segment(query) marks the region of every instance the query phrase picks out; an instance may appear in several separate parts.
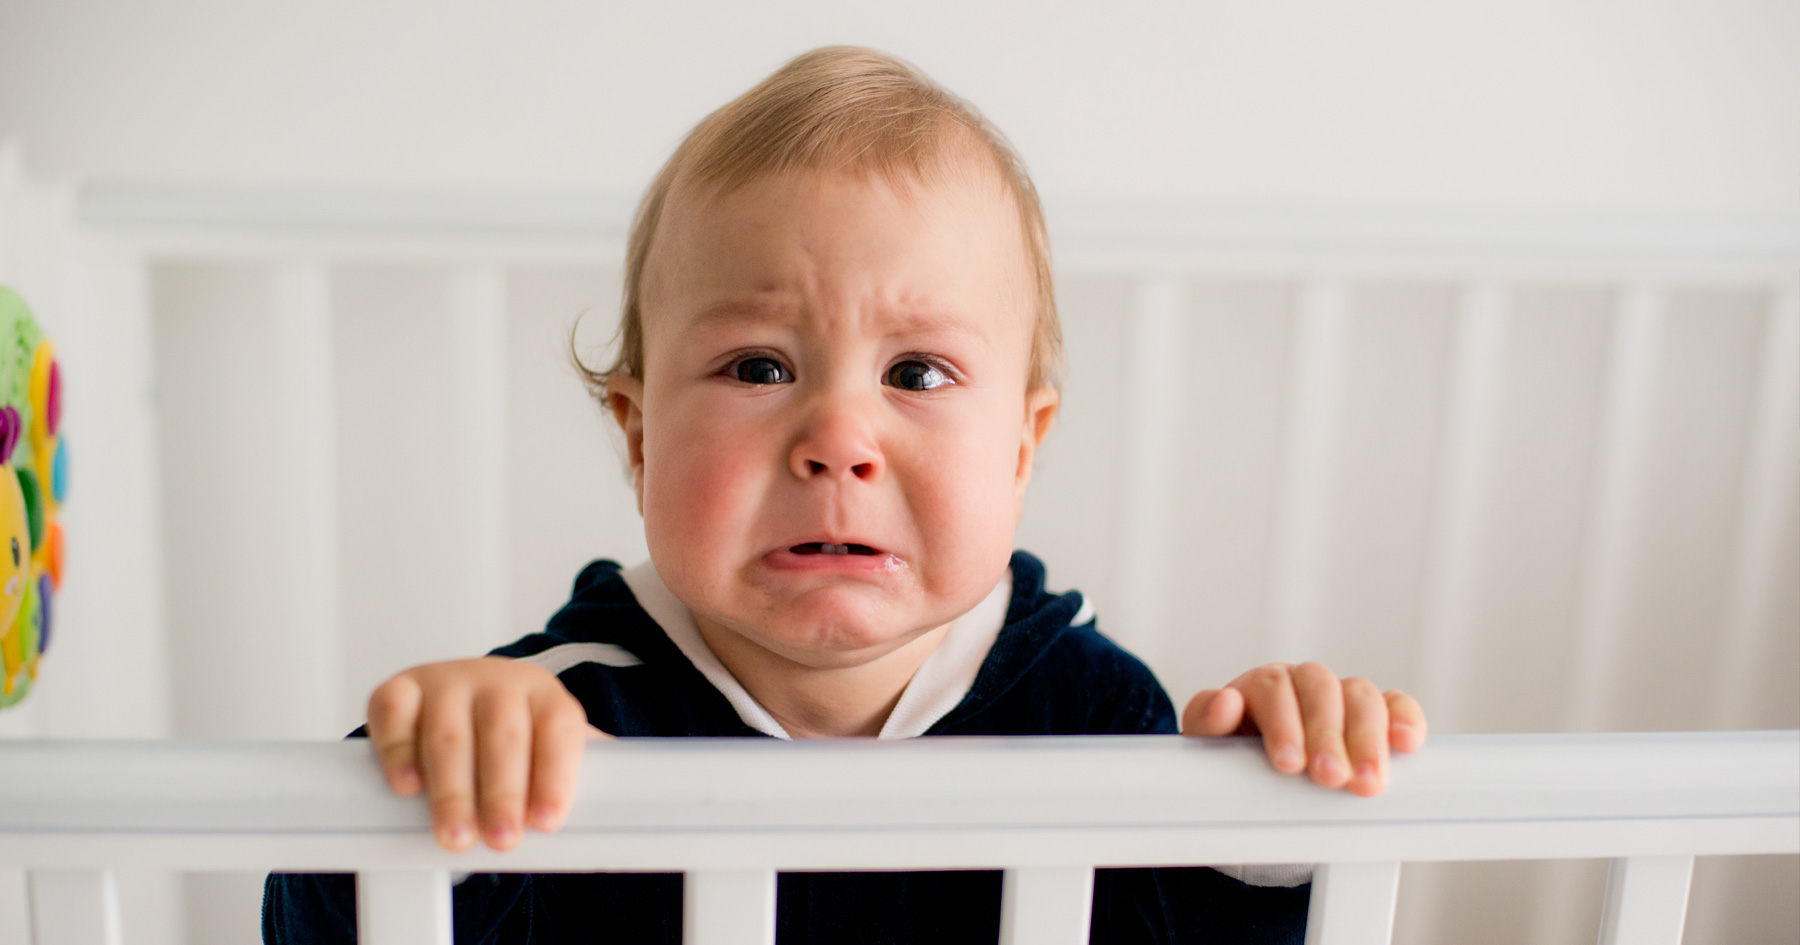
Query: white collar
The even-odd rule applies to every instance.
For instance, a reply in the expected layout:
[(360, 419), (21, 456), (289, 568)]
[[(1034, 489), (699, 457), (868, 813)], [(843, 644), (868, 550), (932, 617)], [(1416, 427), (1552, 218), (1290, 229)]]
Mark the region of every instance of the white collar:
[[(1011, 596), (1012, 578), (1010, 568), (993, 590), (973, 608), (951, 622), (949, 629), (909, 682), (878, 736), (883, 739), (918, 737), (962, 701), (1003, 626)], [(623, 571), (622, 577), (640, 605), (711, 684), (724, 695), (746, 725), (777, 738), (792, 738), (776, 719), (750, 695), (709, 648), (687, 608), (667, 587), (649, 560)]]

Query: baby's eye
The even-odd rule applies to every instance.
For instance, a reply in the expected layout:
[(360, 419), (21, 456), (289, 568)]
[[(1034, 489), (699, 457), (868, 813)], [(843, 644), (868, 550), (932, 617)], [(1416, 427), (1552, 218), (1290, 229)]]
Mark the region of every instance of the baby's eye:
[(793, 380), (791, 373), (777, 361), (767, 357), (750, 357), (737, 362), (731, 369), (732, 376), (742, 382), (759, 385), (785, 383)]
[(952, 382), (949, 376), (942, 370), (926, 362), (915, 360), (908, 360), (897, 363), (889, 369), (886, 380), (888, 384), (897, 388), (910, 391), (925, 391), (934, 390)]

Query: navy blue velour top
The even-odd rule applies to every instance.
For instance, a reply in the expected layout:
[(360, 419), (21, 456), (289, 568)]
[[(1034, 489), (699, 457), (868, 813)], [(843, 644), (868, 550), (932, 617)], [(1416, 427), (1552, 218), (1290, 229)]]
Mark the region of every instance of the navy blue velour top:
[[(1003, 626), (965, 698), (927, 730), (924, 737), (975, 735), (1173, 734), (1178, 730), (1173, 705), (1147, 667), (1097, 632), (1093, 622), (1071, 625), (1083, 606), (1079, 593), (1048, 593), (1040, 561), (1018, 551), (1012, 557), (1012, 594)], [(569, 643), (608, 643), (641, 661), (626, 667), (586, 661), (563, 670), (558, 677), (584, 706), (591, 724), (619, 737), (769, 737), (744, 723), (730, 703), (691, 663), (633, 597), (614, 562), (597, 560), (579, 574), (571, 600), (538, 632), (493, 652), (519, 658)], [(999, 935), (1001, 875), (998, 871), (915, 871), (886, 873), (781, 873), (777, 885), (778, 945), (994, 945)], [(681, 943), (681, 874), (476, 874), (455, 886), (452, 922), (458, 944)], [(1310, 886), (1255, 887), (1206, 867), (1096, 870), (1091, 925), (1093, 945), (1299, 944), (1303, 941)], [(271, 874), (266, 883), (263, 916), (264, 940), (271, 945), (317, 945), (355, 941), (355, 884), (349, 874)]]

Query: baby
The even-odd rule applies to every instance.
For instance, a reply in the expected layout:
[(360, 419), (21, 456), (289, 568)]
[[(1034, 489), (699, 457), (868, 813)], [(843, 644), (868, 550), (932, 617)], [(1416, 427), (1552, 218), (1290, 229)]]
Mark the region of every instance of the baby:
[[(577, 578), (572, 599), (540, 632), (482, 658), (413, 668), (385, 682), (371, 697), (367, 730), (395, 791), (428, 794), (438, 840), (449, 849), (514, 846), (525, 826), (554, 831), (568, 810), (585, 739), (612, 736), (883, 737), (1177, 732), (1175, 709), (1147, 668), (1100, 635), (1081, 595), (1049, 592), (1042, 564), (1011, 548), (1037, 451), (1057, 415), (1061, 345), (1043, 217), (1034, 189), (1011, 146), (969, 106), (900, 61), (867, 50), (829, 47), (802, 56), (695, 127), (649, 188), (629, 237), (620, 351), (614, 366), (587, 377), (622, 429), (651, 560), (631, 569), (596, 561)], [(1179, 727), (1190, 735), (1260, 734), (1277, 769), (1367, 796), (1383, 789), (1389, 750), (1414, 751), (1425, 739), (1424, 717), (1412, 698), (1305, 664), (1264, 666), (1189, 701)], [(994, 942), (998, 928), (999, 874), (996, 873), (783, 874), (779, 888), (780, 941)], [(454, 891), (459, 941), (678, 941), (679, 875), (472, 876)], [(1094, 941), (1286, 940), (1304, 927), (1305, 887), (1249, 884), (1209, 869), (1101, 870), (1096, 876)], [(352, 895), (347, 877), (272, 876), (264, 909), (267, 941), (335, 941), (348, 934)]]

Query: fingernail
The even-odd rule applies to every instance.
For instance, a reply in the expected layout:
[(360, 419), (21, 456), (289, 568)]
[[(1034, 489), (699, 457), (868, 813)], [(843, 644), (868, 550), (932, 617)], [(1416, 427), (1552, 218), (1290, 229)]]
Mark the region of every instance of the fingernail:
[(1336, 781), (1343, 772), (1343, 767), (1334, 755), (1327, 753), (1321, 753), (1315, 757), (1313, 767), (1319, 778), (1328, 781)]
[(489, 842), (491, 846), (503, 846), (515, 841), (517, 833), (516, 828), (509, 824), (503, 824), (495, 827), (489, 832)]
[(465, 824), (458, 823), (444, 826), (440, 830), (440, 839), (443, 844), (457, 848), (461, 848), (470, 842), (470, 828)]
[(399, 790), (409, 792), (415, 791), (419, 788), (421, 779), (418, 769), (414, 766), (409, 765), (399, 768), (396, 772), (395, 779)]
[(545, 831), (557, 829), (556, 813), (550, 806), (533, 806), (529, 812), (529, 819), (532, 826), (536, 829)]
[(1375, 783), (1377, 779), (1377, 770), (1374, 764), (1365, 762), (1356, 768), (1356, 778), (1371, 784)]
[(1285, 771), (1294, 771), (1300, 769), (1303, 765), (1303, 760), (1300, 751), (1292, 746), (1285, 746), (1277, 750), (1275, 758), (1275, 763), (1278, 768)]

